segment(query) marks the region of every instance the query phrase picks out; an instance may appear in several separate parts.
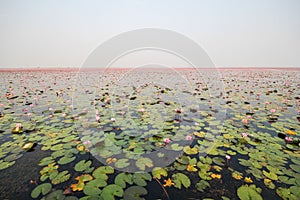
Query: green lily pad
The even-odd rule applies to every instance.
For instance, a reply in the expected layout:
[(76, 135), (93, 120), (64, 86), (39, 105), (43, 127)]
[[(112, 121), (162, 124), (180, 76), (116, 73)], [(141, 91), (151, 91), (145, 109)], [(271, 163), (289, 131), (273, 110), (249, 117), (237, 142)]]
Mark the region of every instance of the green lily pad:
[(268, 172), (264, 170), (263, 169), (263, 174), (268, 178), (272, 180), (278, 180), (278, 176), (273, 172)]
[(67, 170), (66, 170), (64, 171), (63, 171), (59, 173), (53, 178), (51, 178), (51, 180), (52, 184), (56, 185), (63, 182), (67, 181), (70, 177), (70, 173), (69, 175)]
[(15, 161), (10, 162), (6, 162), (2, 160), (0, 160), (0, 170), (6, 169), (7, 168), (15, 164)]
[(200, 180), (196, 185), (197, 190), (201, 192), (204, 192), (205, 189), (211, 185), (206, 181), (204, 180)]
[(90, 161), (81, 160), (81, 161), (76, 164), (74, 168), (76, 172), (77, 171), (80, 172), (84, 171), (89, 168), (92, 162)]
[(35, 188), (34, 189), (31, 193), (31, 197), (33, 198), (37, 198), (40, 194), (45, 195), (51, 191), (52, 187), (53, 186), (49, 183), (44, 183), (40, 185), (39, 185)]
[(166, 169), (164, 168), (159, 167), (155, 167), (152, 171), (152, 176), (158, 179), (161, 179), (161, 176), (167, 177), (168, 175), (168, 173)]
[(63, 164), (67, 164), (75, 160), (77, 158), (75, 157), (69, 157), (65, 156), (63, 157), (58, 160), (58, 164), (65, 165)]
[(90, 182), (88, 182), (84, 187), (84, 191), (83, 189), (84, 194), (88, 195), (93, 196), (99, 195), (101, 192), (101, 191), (98, 186), (94, 185), (95, 184), (90, 184)]
[(148, 173), (134, 173), (133, 176), (133, 181), (136, 185), (141, 186), (146, 186), (147, 184), (146, 180), (147, 181), (151, 181), (152, 179), (151, 175)]
[(175, 173), (177, 174), (173, 174), (172, 177), (173, 181), (175, 185), (174, 186), (179, 189), (181, 189), (181, 185), (182, 185), (186, 188), (190, 187), (191, 183), (190, 179), (184, 174), (182, 173)]
[(52, 199), (60, 200), (64, 199), (64, 200), (66, 199), (64, 193), (63, 195), (63, 191), (61, 190), (57, 190), (52, 192), (46, 196), (45, 200), (54, 200)]
[(122, 159), (118, 159), (115, 163), (115, 167), (119, 168), (120, 169), (124, 168), (129, 166), (131, 164), (128, 162), (129, 160), (124, 158)]
[(262, 200), (261, 194), (260, 196), (261, 191), (260, 189), (255, 187), (255, 185), (249, 185), (251, 186), (246, 185), (242, 185), (244, 186), (239, 187), (237, 191), (237, 193), (238, 197), (242, 200), (249, 200), (253, 199), (258, 200)]
[(153, 161), (149, 158), (145, 158), (143, 157), (141, 158), (136, 161), (136, 165), (140, 170), (144, 171), (145, 169), (145, 167), (149, 167), (149, 168), (153, 167)]
[(199, 150), (196, 146), (192, 148), (189, 146), (187, 146), (183, 148), (183, 150), (186, 154), (191, 155), (197, 154), (199, 151)]
[(102, 192), (100, 196), (102, 199), (109, 200), (114, 200), (115, 198), (115, 196), (120, 197), (122, 197), (124, 192), (122, 188), (118, 185), (113, 184), (106, 186), (102, 191)]
[(224, 166), (225, 160), (223, 158), (219, 157), (214, 157), (212, 160), (214, 163), (220, 166)]
[(124, 200), (143, 200), (145, 199), (140, 196), (147, 195), (148, 192), (147, 191), (144, 187), (138, 186), (132, 186), (128, 188), (127, 188), (124, 193)]
[(109, 179), (107, 178), (109, 177), (105, 174), (112, 174), (114, 173), (114, 169), (110, 166), (102, 166), (94, 170), (93, 175), (93, 177), (97, 179), (97, 178), (105, 180)]
[(121, 173), (116, 176), (114, 181), (116, 185), (118, 185), (122, 187), (123, 188), (127, 187), (126, 186), (126, 183), (131, 184), (133, 184), (133, 181), (132, 174), (125, 173)]
[(182, 146), (178, 146), (180, 145), (176, 143), (171, 145), (171, 149), (175, 151), (180, 151), (184, 148)]

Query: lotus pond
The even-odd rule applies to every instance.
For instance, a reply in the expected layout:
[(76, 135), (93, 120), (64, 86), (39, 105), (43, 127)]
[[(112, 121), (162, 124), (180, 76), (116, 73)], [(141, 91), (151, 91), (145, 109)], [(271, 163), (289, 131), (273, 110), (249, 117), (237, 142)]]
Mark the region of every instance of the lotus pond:
[(122, 199), (126, 200), (147, 199), (300, 199), (300, 70), (294, 70), (196, 70), (192, 69), (170, 70), (151, 69), (139, 70), (121, 69), (117, 70), (50, 70), (30, 70), (0, 71), (1, 88), (0, 111), (0, 199)]

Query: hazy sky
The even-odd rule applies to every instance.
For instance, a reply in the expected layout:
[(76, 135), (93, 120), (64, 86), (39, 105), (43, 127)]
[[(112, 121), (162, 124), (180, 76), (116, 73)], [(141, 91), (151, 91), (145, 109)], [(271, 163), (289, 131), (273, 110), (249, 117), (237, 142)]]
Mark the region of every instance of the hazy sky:
[(140, 28), (160, 28), (172, 30), (185, 35), (194, 40), (205, 49), (212, 60), (219, 67), (300, 67), (300, 0), (257, 0), (245, 1), (241, 0), (177, 1), (147, 1), (143, 0), (129, 1), (80, 1), (72, 0), (56, 1), (52, 0), (34, 1), (29, 0), (23, 1), (7, 0), (0, 0), (0, 67), (38, 66), (42, 67), (47, 66), (80, 66), (88, 56), (99, 44), (120, 33)]

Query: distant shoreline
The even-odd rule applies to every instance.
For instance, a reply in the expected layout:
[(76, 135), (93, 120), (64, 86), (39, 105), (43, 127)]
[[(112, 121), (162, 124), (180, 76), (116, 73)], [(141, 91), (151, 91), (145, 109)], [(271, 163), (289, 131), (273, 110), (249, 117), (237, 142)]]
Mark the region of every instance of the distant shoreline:
[(289, 71), (293, 70), (296, 71), (300, 71), (300, 68), (295, 67), (293, 68), (285, 68), (283, 67), (279, 68), (271, 67), (273, 68), (263, 67), (250, 67), (246, 68), (240, 67), (233, 67), (229, 68), (83, 68), (33, 68), (0, 68), (0, 72), (33, 72), (38, 71), (36, 72), (49, 71), (60, 71), (67, 72), (88, 71), (101, 71), (106, 70), (104, 71), (124, 70), (133, 70), (131, 69), (138, 70), (169, 70), (173, 69), (178, 70), (220, 70), (252, 70), (260, 70), (258, 71), (265, 70), (280, 70), (285, 71), (283, 70)]

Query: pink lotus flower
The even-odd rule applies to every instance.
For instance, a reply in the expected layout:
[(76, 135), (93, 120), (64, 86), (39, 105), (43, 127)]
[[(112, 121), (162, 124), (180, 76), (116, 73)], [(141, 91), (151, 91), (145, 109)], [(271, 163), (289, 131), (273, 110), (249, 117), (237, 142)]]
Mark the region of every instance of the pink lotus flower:
[(290, 142), (292, 142), (294, 140), (290, 137), (285, 137), (285, 141)]
[(276, 109), (271, 109), (270, 111), (271, 113), (275, 113), (276, 111)]
[(224, 157), (228, 160), (230, 160), (232, 158), (228, 155), (227, 155)]
[(111, 118), (111, 122), (115, 122), (115, 118)]
[(20, 128), (22, 127), (22, 124), (20, 123), (18, 123), (14, 126)]
[(143, 108), (141, 108), (136, 111), (144, 113), (145, 111), (145, 109)]
[(52, 109), (50, 106), (49, 111), (53, 111), (53, 107)]
[(246, 119), (242, 119), (242, 122), (245, 124), (249, 123), (248, 122), (248, 120)]
[(177, 113), (181, 113), (182, 111), (183, 110), (179, 108), (175, 108), (174, 111)]
[(96, 115), (95, 119), (96, 117), (96, 121), (100, 122), (98, 121), (100, 121), (100, 116)]
[(192, 136), (188, 135), (184, 138), (189, 141), (193, 139)]
[(164, 142), (167, 144), (171, 142), (172, 141), (168, 138), (164, 138)]
[(68, 114), (64, 113), (63, 112), (62, 117), (66, 117), (66, 115)]
[(91, 141), (89, 140), (85, 141), (82, 143), (87, 146), (91, 144)]
[(249, 135), (246, 133), (242, 133), (242, 137), (245, 138)]

